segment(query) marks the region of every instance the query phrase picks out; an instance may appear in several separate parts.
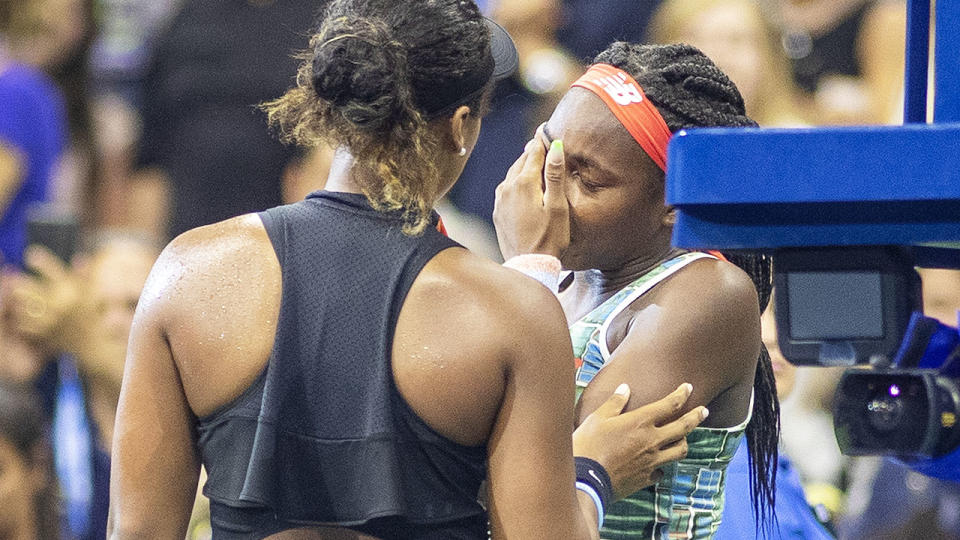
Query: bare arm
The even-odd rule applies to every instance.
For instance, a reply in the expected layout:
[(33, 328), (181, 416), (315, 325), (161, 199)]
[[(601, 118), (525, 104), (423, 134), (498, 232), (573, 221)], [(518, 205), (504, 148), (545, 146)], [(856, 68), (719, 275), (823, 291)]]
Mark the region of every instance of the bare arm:
[(574, 470), (571, 431), (573, 424), (573, 374), (572, 349), (560, 306), (549, 292), (536, 285), (525, 283), (526, 298), (513, 319), (513, 335), (525, 337), (515, 342), (504, 364), (506, 384), (503, 400), (488, 443), (491, 529), (495, 538), (556, 539), (597, 537), (597, 517), (593, 502), (586, 495), (581, 501), (574, 488)]
[(114, 539), (137, 538), (184, 538), (195, 495), (199, 471), (199, 462), (193, 438), (194, 417), (188, 405), (177, 369), (164, 332), (164, 309), (168, 296), (176, 297), (172, 286), (163, 282), (163, 266), (173, 262), (162, 256), (146, 286), (134, 320), (129, 345), (113, 440), (110, 495), (111, 499), (109, 536)]
[(902, 109), (905, 43), (906, 13), (904, 2), (896, 1), (880, 1), (867, 12), (856, 46), (863, 70), (863, 79), (869, 100), (870, 121), (874, 123), (894, 124), (899, 123)]
[(685, 435), (705, 418), (704, 408), (698, 407), (674, 422), (689, 395), (688, 385), (682, 386), (665, 398), (627, 414), (620, 415), (630, 393), (611, 396), (574, 434), (572, 449), (570, 433), (573, 415), (573, 373), (572, 350), (562, 311), (555, 298), (544, 288), (526, 282), (526, 287), (535, 289), (521, 297), (523, 309), (510, 318), (513, 335), (521, 336), (505, 364), (506, 388), (489, 443), (490, 515), (494, 538), (596, 538), (598, 518), (595, 504), (589, 495), (574, 489), (573, 455), (588, 457), (601, 463), (610, 474), (616, 497), (622, 497), (656, 481), (658, 468), (670, 461), (682, 458), (686, 452)]
[(263, 370), (272, 347), (281, 296), (280, 267), (259, 216), (250, 214), (186, 232), (168, 245), (155, 264), (142, 293), (130, 337), (114, 436), (111, 488), (112, 538), (183, 538), (196, 492), (199, 463), (194, 431), (196, 418), (207, 415), (235, 399)]
[[(732, 264), (716, 261), (698, 261), (682, 271), (638, 301), (647, 304), (620, 315), (627, 323), (618, 325), (616, 319), (610, 334), (625, 334), (605, 367), (591, 383), (581, 399), (580, 419), (596, 408), (611, 389), (625, 380), (633, 389), (628, 410), (653, 401), (683, 382), (691, 382), (694, 391), (685, 409), (701, 405), (709, 406), (727, 390), (739, 390), (740, 399), (726, 398), (721, 403), (728, 405), (723, 410), (712, 406), (709, 425), (723, 427), (739, 423), (747, 410), (760, 343), (759, 312), (755, 289), (747, 276)], [(732, 402), (742, 406), (729, 407)]]

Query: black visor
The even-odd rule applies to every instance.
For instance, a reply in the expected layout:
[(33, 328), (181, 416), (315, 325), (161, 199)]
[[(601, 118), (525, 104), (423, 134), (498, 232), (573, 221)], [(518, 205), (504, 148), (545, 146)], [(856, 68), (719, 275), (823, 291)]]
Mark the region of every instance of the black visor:
[(484, 17), (484, 21), (491, 35), (491, 52), (494, 62), (494, 70), (492, 76), (493, 80), (501, 80), (509, 77), (515, 73), (519, 65), (519, 56), (514, 42), (511, 37), (503, 27), (489, 18)]
[(456, 108), (474, 99), (485, 90), (491, 81), (498, 81), (509, 77), (515, 73), (519, 65), (519, 56), (514, 42), (505, 29), (491, 19), (484, 17), (484, 22), (490, 34), (490, 44), (491, 60), (486, 69), (471, 73), (447, 85), (442, 89), (434, 87), (427, 92), (417, 92), (419, 100), (428, 117), (436, 117), (451, 113)]

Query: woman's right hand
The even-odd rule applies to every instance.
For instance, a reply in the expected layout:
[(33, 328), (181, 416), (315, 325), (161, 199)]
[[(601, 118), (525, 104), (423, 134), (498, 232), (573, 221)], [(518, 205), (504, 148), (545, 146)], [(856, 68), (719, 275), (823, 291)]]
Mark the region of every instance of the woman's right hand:
[(573, 434), (574, 455), (590, 458), (601, 464), (610, 476), (617, 500), (657, 482), (663, 474), (660, 468), (669, 463), (684, 458), (687, 452), (686, 436), (707, 417), (708, 410), (700, 405), (677, 419), (692, 390), (692, 386), (685, 383), (669, 395), (659, 400), (629, 412), (621, 414), (629, 399), (629, 387), (623, 383), (608, 400), (585, 419)]
[(559, 139), (550, 143), (540, 127), (532, 140), (528, 142), (524, 152), (510, 168), (505, 179), (497, 188), (493, 219), (501, 252), (505, 260), (517, 255), (534, 253), (550, 255), (560, 259), (570, 242), (569, 204), (563, 188), (563, 177), (565, 169), (563, 146)]

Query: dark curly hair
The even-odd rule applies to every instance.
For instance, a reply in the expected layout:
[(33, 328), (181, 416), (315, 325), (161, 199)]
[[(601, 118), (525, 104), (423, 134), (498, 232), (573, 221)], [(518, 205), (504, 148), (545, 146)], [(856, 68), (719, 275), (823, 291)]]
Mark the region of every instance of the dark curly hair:
[[(378, 183), (361, 187), (373, 206), (379, 210), (403, 212), (406, 233), (417, 234), (429, 223), (431, 206), (441, 187), (435, 160), (441, 146), (437, 134), (427, 126), (431, 120), (453, 112), (454, 105), (468, 105), (475, 116), (483, 113), (492, 83), (493, 61), (490, 49), (490, 36), (476, 3), (470, 0), (334, 0), (323, 10), (318, 27), (310, 41), (310, 50), (301, 54), (296, 86), (279, 99), (263, 105), (270, 123), (285, 141), (312, 147), (319, 142), (348, 148), (355, 159), (377, 173)], [(480, 79), (480, 89), (469, 87)]]
[[(709, 58), (696, 48), (685, 44), (661, 45), (643, 45), (617, 41), (596, 57), (593, 62), (610, 64), (627, 72), (635, 79), (661, 114), (671, 132), (690, 127), (757, 127), (756, 123), (746, 115), (744, 101), (737, 87)], [(780, 426), (780, 408), (769, 353), (763, 347), (757, 365), (754, 382), (755, 396), (751, 421), (747, 428), (747, 441), (751, 468), (750, 483), (754, 512), (758, 519), (757, 525), (774, 523), (776, 517), (774, 512), (776, 467)], [(738, 253), (726, 255), (729, 261), (743, 269), (752, 279), (758, 292), (761, 313), (767, 307), (772, 287), (771, 259), (763, 255)]]

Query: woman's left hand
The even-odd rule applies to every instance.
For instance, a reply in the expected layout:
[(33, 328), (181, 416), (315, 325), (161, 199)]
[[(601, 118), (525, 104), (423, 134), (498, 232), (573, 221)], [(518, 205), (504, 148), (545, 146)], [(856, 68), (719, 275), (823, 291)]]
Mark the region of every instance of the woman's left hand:
[(546, 140), (540, 128), (533, 140), (528, 143), (524, 152), (509, 170), (505, 179), (497, 188), (493, 217), (499, 245), (504, 259), (522, 254), (535, 253), (551, 255), (559, 259), (569, 245), (570, 235), (569, 206), (563, 187), (563, 178), (565, 169), (563, 147), (561, 140), (553, 140), (548, 153), (545, 146)]

